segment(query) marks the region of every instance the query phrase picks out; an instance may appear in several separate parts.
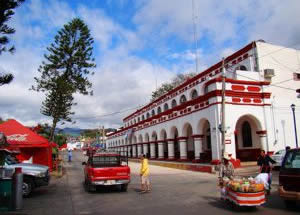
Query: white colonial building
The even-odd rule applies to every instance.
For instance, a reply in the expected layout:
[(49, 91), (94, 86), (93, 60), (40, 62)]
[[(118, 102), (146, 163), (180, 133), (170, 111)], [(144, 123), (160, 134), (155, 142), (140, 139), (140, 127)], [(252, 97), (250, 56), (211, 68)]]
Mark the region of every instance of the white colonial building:
[[(225, 59), (226, 82), (225, 101), (225, 123), (227, 128), (225, 149), (232, 157), (243, 161), (256, 160), (261, 148), (270, 153), (282, 149), (287, 146), (296, 147), (294, 124), (291, 103), (296, 105), (296, 123), (300, 129), (300, 119), (299, 114), (300, 100), (297, 96), (296, 89), (300, 87), (300, 82), (294, 79), (295, 73), (299, 79), (300, 67), (300, 52), (294, 49), (269, 44), (262, 41), (254, 41)], [(148, 155), (152, 159), (203, 162), (219, 161), (222, 144), (221, 133), (219, 129), (221, 122), (222, 86), (222, 60), (214, 65), (152, 102), (131, 114), (123, 120), (124, 126), (118, 131), (108, 136), (107, 143), (109, 148), (113, 148), (120, 151), (127, 152), (129, 156), (136, 157), (143, 153)], [(298, 131), (298, 140), (300, 136)]]

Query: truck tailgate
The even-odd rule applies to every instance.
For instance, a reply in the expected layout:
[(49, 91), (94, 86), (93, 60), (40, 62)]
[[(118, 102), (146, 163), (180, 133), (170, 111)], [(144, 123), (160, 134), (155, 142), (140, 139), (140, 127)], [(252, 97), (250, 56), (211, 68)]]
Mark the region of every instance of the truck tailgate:
[(118, 167), (112, 167), (94, 168), (93, 171), (93, 179), (96, 180), (105, 180), (124, 179), (129, 179), (130, 177), (130, 170), (128, 166), (122, 166)]

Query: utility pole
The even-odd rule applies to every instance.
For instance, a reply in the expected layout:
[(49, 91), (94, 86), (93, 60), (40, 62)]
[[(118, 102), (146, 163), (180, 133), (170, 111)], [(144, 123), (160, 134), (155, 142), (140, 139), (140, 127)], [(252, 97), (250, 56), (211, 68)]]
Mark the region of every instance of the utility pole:
[(226, 77), (225, 70), (225, 60), (223, 57), (222, 62), (222, 103), (221, 110), (222, 116), (221, 127), (222, 140), (221, 153), (221, 161), (223, 164), (223, 160), (225, 148), (225, 135), (226, 131), (225, 118), (225, 92), (226, 88), (225, 75)]
[(295, 134), (296, 148), (298, 148), (298, 144), (297, 131), (296, 122), (295, 113), (295, 109), (296, 105), (294, 104), (292, 104), (291, 107), (293, 115), (294, 127)]
[(102, 145), (105, 149), (106, 148), (105, 137), (105, 130), (103, 125), (102, 128)]

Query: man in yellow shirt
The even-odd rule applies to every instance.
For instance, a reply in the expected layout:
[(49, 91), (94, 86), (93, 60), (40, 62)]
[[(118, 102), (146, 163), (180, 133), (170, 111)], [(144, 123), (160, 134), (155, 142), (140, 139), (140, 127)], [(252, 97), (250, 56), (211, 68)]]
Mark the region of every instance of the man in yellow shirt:
[(150, 188), (149, 171), (148, 159), (146, 158), (144, 154), (142, 154), (141, 157), (141, 167), (140, 171), (141, 181), (141, 193), (150, 192), (151, 189)]

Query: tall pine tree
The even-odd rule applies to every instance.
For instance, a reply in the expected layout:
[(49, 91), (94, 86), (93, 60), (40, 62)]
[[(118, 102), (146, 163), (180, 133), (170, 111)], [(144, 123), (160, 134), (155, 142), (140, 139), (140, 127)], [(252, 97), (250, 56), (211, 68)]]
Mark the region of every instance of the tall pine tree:
[[(14, 9), (18, 7), (19, 5), (25, 1), (26, 0), (1, 0), (0, 3), (0, 55), (4, 52), (9, 52), (13, 53), (15, 51), (15, 47), (14, 46), (8, 47), (7, 46), (10, 41), (7, 35), (10, 35), (15, 33), (15, 29), (7, 25), (7, 23), (11, 18), (14, 14)], [(14, 78), (12, 74), (10, 74), (0, 73), (0, 86), (10, 83), (13, 79)]]
[(35, 77), (36, 86), (32, 86), (32, 90), (44, 92), (46, 93), (46, 98), (42, 104), (41, 113), (47, 116), (51, 116), (53, 120), (50, 137), (49, 139), (53, 140), (54, 133), (57, 123), (63, 121), (72, 122), (71, 115), (75, 113), (71, 111), (72, 106), (75, 105), (73, 96), (76, 92), (85, 95), (92, 94), (91, 88), (93, 84), (88, 80), (88, 75), (93, 74), (89, 69), (96, 67), (96, 66), (92, 57), (93, 45), (93, 39), (90, 34), (88, 27), (81, 19), (75, 18), (61, 29), (55, 37), (55, 41), (47, 49), (49, 53), (44, 56), (46, 60), (42, 64), (39, 68), (40, 77)]

